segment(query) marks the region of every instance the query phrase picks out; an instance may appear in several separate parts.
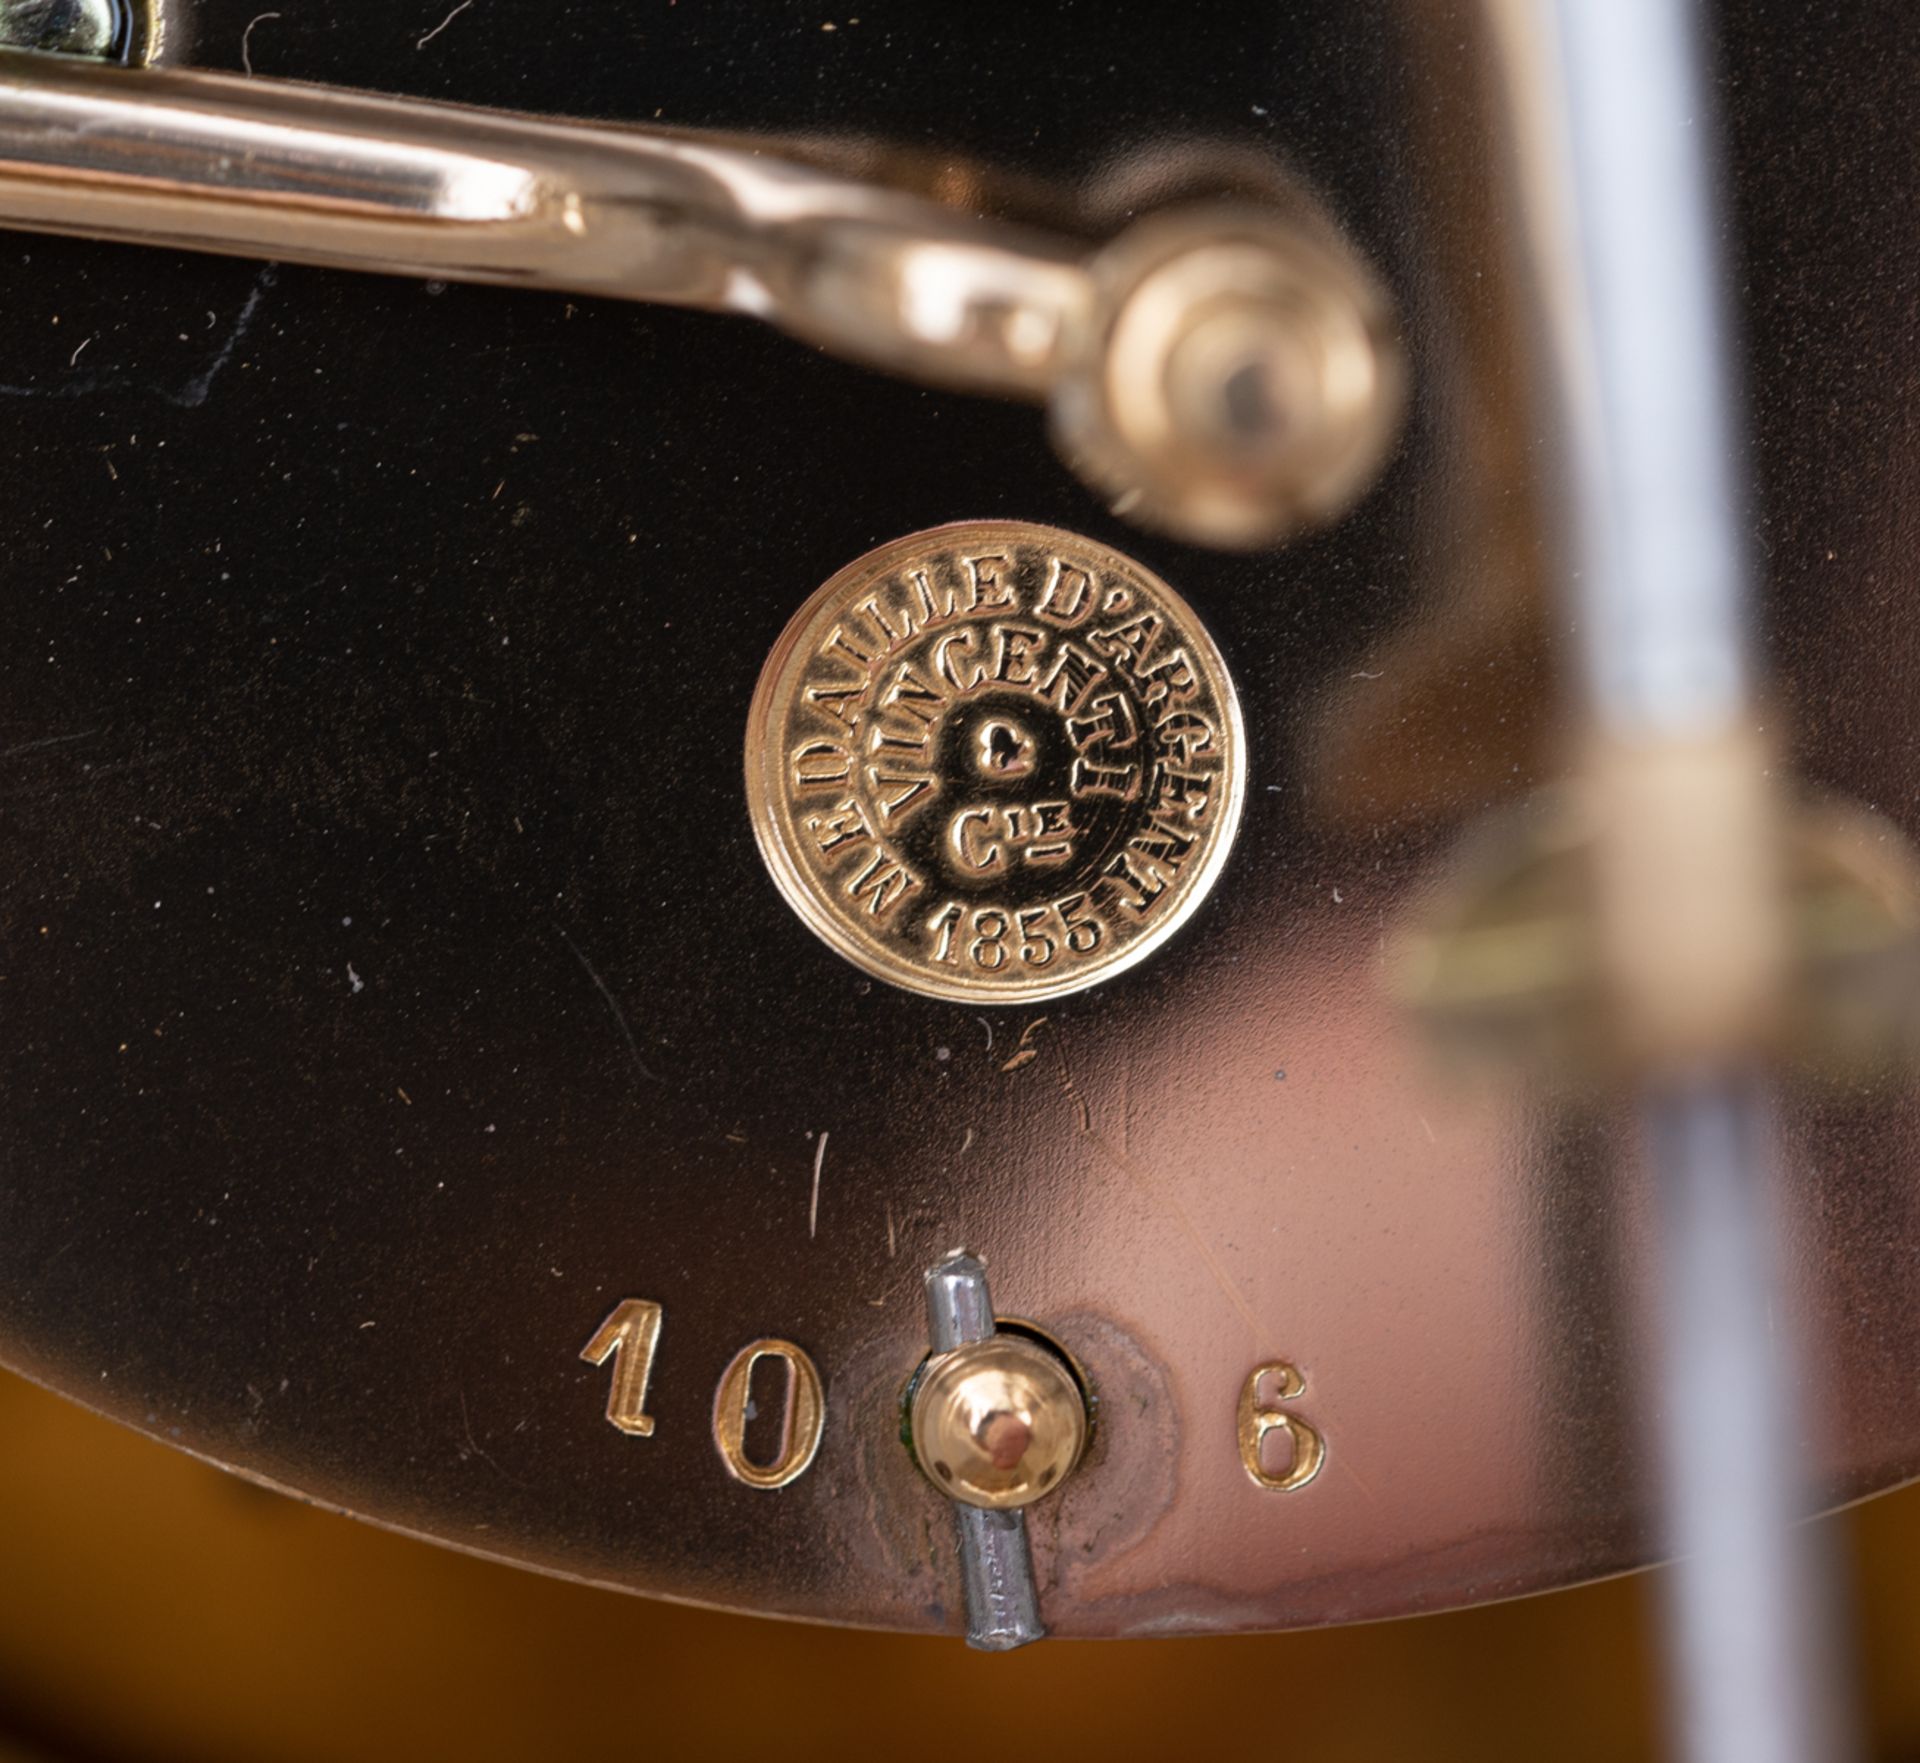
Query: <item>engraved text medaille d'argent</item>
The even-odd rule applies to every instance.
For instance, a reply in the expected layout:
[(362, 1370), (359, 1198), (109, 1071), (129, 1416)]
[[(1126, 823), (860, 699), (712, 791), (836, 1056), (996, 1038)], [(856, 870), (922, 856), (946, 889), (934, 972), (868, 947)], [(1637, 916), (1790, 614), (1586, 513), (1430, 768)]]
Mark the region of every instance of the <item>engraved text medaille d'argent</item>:
[(775, 878), (802, 918), (835, 949), (870, 972), (916, 992), (970, 1000), (1028, 1001), (1077, 990), (1142, 958), (1201, 901), (1226, 855), (1241, 807), (1244, 763), (1239, 711), (1222, 660), (1192, 611), (1163, 581), (1108, 547), (1063, 531), (1013, 522), (978, 522), (913, 535), (872, 552), (836, 575), (795, 617), (763, 670), (749, 723), (748, 784), (756, 832)]

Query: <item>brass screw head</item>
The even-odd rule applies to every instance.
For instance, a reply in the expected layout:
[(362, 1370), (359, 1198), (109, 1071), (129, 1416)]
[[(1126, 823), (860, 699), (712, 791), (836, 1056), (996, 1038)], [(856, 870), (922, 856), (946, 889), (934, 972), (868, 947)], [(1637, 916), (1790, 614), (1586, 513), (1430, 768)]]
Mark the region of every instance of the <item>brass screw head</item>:
[(999, 1334), (936, 1357), (923, 1369), (911, 1409), (911, 1433), (919, 1463), (935, 1485), (955, 1500), (984, 1509), (1007, 1510), (1025, 1506), (1054, 1491), (1074, 1468), (1085, 1444), (1088, 1430), (1084, 1398), (1070, 1370), (1055, 1355), (1016, 1335)]
[(1269, 213), (1229, 207), (1173, 212), (1138, 222), (1101, 251), (1092, 265), (1097, 297), (1087, 326), (1074, 338), (1052, 407), (1053, 426), (1061, 449), (1091, 483), (1111, 496), (1115, 511), (1219, 548), (1256, 548), (1336, 517), (1369, 487), (1390, 453), (1402, 413), (1404, 372), (1390, 304), (1369, 269), (1318, 215)]
[(22, 49), (63, 54), (112, 62), (139, 60), (145, 45), (147, 0), (0, 0), (0, 49)]

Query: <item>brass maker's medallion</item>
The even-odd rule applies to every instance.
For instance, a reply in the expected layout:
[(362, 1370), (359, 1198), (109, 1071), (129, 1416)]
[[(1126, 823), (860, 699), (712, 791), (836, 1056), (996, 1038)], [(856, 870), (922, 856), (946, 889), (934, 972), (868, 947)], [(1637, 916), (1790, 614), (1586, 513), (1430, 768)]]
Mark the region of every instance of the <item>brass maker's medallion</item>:
[(1245, 737), (1225, 664), (1190, 607), (1155, 575), (1109, 547), (1063, 530), (992, 520), (931, 529), (885, 544), (838, 572), (796, 615), (769, 656), (755, 693), (747, 734), (747, 787), (756, 836), (774, 878), (799, 915), (842, 956), (898, 986), (947, 999), (1018, 1002), (1053, 997), (1085, 987), (1141, 960), (1197, 908), (1224, 862), (1242, 809)]

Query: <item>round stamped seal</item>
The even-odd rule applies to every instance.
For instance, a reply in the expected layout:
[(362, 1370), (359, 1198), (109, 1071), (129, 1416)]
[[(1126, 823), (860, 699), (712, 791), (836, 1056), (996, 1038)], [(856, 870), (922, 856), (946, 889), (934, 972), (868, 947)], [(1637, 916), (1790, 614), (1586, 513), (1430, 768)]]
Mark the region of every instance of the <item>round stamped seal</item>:
[(750, 710), (745, 763), (755, 836), (775, 880), (800, 917), (835, 950), (869, 972), (914, 992), (977, 1003), (1034, 1001), (1078, 990), (1143, 959), (1198, 907), (1226, 859), (1243, 804), (1244, 740), (1237, 703), (1223, 661), (1190, 606), (1152, 573), (1109, 547), (1069, 532), (1014, 521), (950, 524), (887, 543), (839, 571), (798, 612), (767, 659)]

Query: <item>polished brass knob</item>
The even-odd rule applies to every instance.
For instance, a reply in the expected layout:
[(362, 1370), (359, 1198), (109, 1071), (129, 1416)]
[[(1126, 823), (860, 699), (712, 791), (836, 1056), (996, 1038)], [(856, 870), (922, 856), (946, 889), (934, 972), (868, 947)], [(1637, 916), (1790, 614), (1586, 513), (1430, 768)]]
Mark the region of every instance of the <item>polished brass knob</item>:
[(1056, 1489), (1078, 1462), (1088, 1434), (1086, 1402), (1070, 1369), (1054, 1354), (1018, 1335), (1001, 1333), (956, 1348), (929, 1361), (915, 1389), (911, 1412), (912, 1443), (923, 1470), (947, 1495), (966, 1504), (990, 1510), (1010, 1510), (1028, 1505)]
[(1123, 232), (1091, 260), (1095, 309), (1055, 390), (1052, 411), (1056, 440), (1082, 475), (1111, 498), (1115, 511), (1218, 547), (1249, 548), (1270, 544), (1341, 514), (1378, 477), (1399, 431), (1406, 376), (1390, 303), (1370, 270), (1321, 215), (1303, 207), (1291, 215), (1241, 208), (1193, 208), (1150, 217)]
[(14, 48), (81, 56), (106, 61), (126, 61), (137, 44), (145, 42), (145, 7), (136, 0), (0, 0), (0, 48)]

